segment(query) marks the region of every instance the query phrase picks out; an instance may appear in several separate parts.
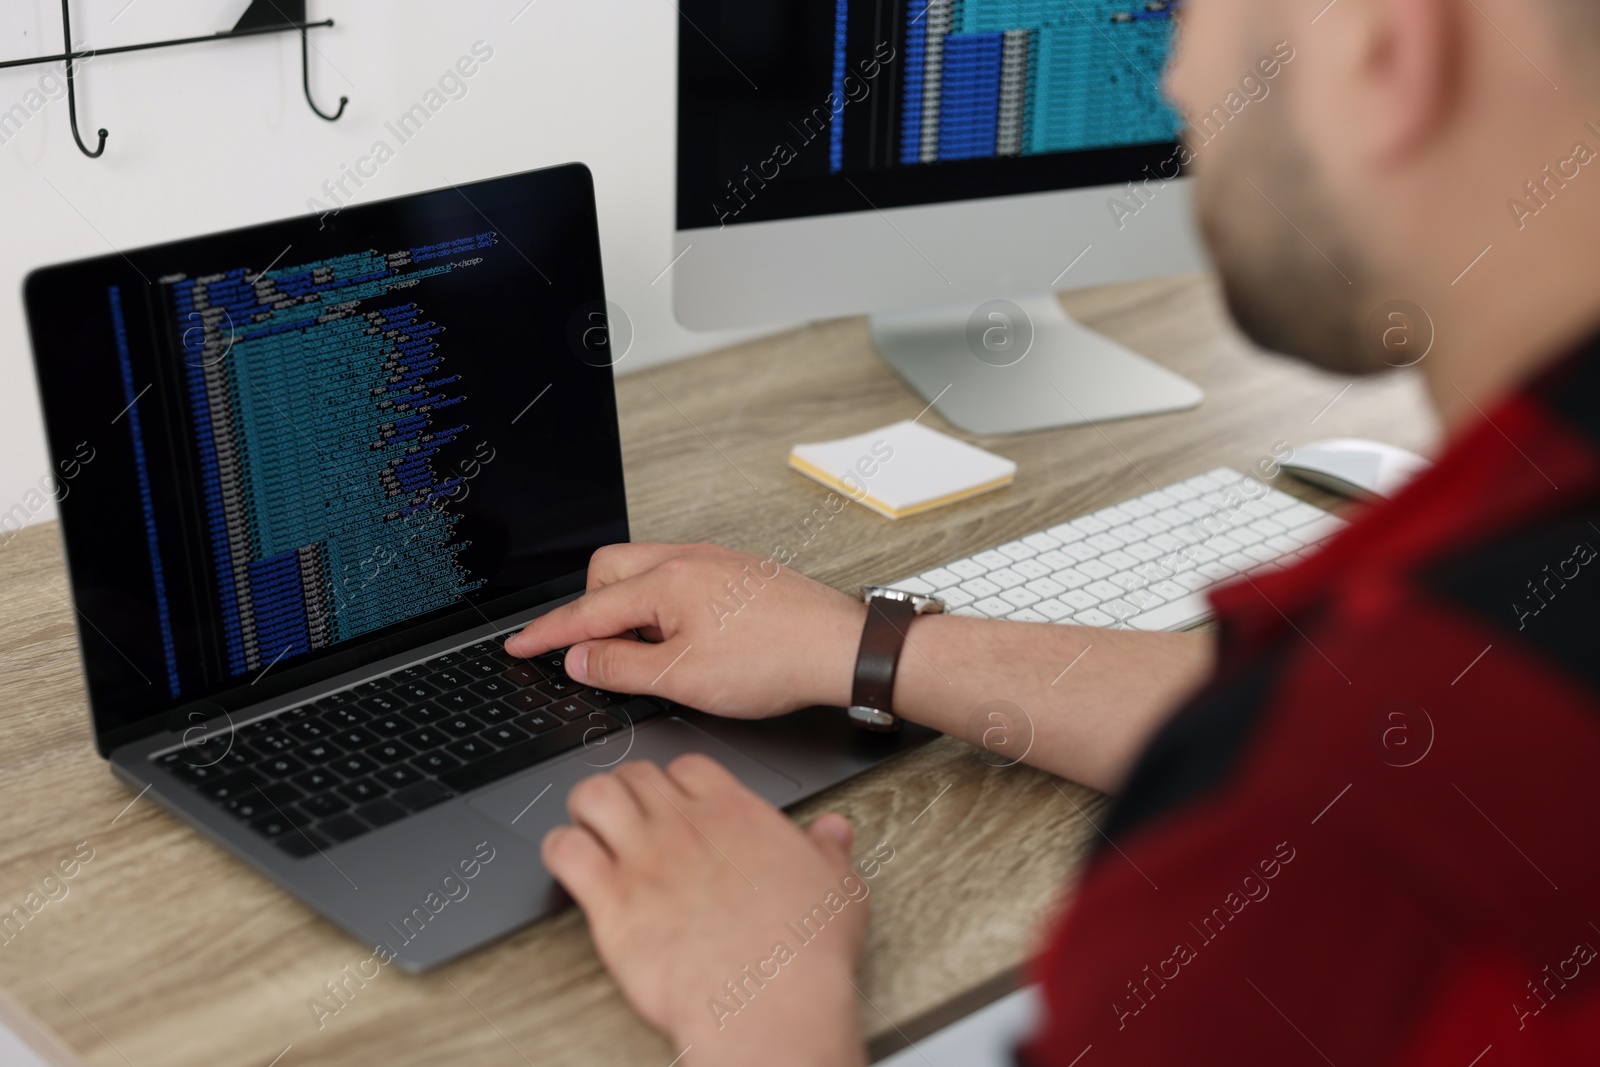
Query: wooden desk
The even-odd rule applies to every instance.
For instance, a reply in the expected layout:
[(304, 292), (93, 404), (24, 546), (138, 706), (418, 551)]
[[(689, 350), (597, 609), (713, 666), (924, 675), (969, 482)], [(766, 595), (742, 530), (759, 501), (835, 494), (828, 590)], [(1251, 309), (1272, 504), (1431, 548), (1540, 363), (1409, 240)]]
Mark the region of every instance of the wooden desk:
[[(82, 841), (94, 857), (0, 952), (0, 1016), (53, 1062), (121, 1067), (259, 1067), (313, 1064), (666, 1065), (677, 1052), (634, 1018), (595, 959), (581, 915), (569, 911), (424, 977), (385, 969), (319, 1031), (306, 1001), (371, 953), (223, 852), (116, 783), (92, 747), (55, 528), (31, 528), (0, 549), (0, 689), (9, 704), (0, 741), (0, 912), (20, 903)], [(1283, 441), (1363, 434), (1422, 448), (1435, 432), (1414, 379), (1347, 383), (1248, 351), (1228, 332), (1208, 281), (1194, 277), (1091, 290), (1064, 301), (1081, 319), (1201, 383), (1208, 395), (1198, 411), (978, 442), (1019, 462), (1015, 487), (897, 524), (848, 507), (799, 555), (797, 569), (843, 588), (917, 572), (1135, 494), (1224, 463), (1245, 470)], [(833, 807), (853, 819), (864, 847), (888, 840), (897, 856), (872, 884), (872, 932), (860, 981), (862, 1029), (879, 1053), (1004, 990), (1056, 911), (1096, 833), (1072, 803), (1098, 821), (1107, 800), (1028, 768), (994, 769), (964, 744), (947, 738), (800, 806), (801, 820)], [(841, 436), (916, 415), (924, 405), (871, 352), (863, 320), (834, 321), (619, 380), (633, 534), (638, 540), (714, 540), (765, 554), (820, 503), (825, 491), (784, 467), (791, 443)], [(1277, 484), (1316, 503), (1330, 500), (1283, 477)]]

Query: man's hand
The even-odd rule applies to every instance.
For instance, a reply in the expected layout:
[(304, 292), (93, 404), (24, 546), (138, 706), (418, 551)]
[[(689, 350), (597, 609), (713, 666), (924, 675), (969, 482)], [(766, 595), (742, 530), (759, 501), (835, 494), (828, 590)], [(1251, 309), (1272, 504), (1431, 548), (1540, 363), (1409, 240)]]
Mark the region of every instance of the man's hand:
[[(602, 547), (591, 559), (585, 596), (538, 618), (505, 643), (508, 653), (527, 657), (570, 645), (565, 669), (577, 682), (621, 692), (657, 694), (707, 712), (742, 718), (768, 717), (815, 704), (846, 705), (866, 607), (841, 593), (762, 558), (716, 546), (635, 543)], [(629, 631), (637, 631), (648, 640), (637, 641)]]
[(662, 769), (638, 761), (579, 783), (567, 798), (573, 824), (550, 831), (542, 845), (543, 863), (574, 897), (587, 917), (597, 952), (635, 1010), (683, 1051), (685, 1065), (765, 1063), (843, 1067), (864, 1063), (852, 982), (867, 929), (867, 884), (850, 866), (851, 828), (841, 816), (827, 813), (804, 831), (708, 757), (686, 754)]

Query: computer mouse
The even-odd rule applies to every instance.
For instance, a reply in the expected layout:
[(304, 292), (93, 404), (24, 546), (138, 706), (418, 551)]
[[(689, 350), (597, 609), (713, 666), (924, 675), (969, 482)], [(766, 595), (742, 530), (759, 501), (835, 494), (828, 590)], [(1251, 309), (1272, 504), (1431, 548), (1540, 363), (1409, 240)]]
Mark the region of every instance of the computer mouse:
[(1368, 500), (1390, 497), (1430, 464), (1429, 460), (1402, 448), (1376, 441), (1361, 439), (1330, 439), (1296, 447), (1291, 455), (1281, 461), (1281, 467), (1302, 480), (1347, 497)]

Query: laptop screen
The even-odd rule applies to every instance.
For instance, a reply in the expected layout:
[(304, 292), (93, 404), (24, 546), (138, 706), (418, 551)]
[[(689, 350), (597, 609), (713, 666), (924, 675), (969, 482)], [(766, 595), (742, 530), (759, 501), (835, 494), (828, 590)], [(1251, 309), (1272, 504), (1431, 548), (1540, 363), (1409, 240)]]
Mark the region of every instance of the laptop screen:
[(585, 167), (570, 165), (44, 269), (29, 277), (26, 296), (53, 460), (61, 463), (57, 489), (92, 710), (103, 737), (199, 700), (250, 702), (318, 680), (576, 588), (593, 549), (628, 536), (592, 181)]

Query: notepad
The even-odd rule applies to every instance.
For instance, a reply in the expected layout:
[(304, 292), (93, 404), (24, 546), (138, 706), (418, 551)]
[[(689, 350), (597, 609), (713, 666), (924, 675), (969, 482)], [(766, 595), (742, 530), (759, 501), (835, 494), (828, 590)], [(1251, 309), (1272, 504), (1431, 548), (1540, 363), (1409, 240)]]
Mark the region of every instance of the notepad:
[(1009, 485), (1015, 479), (1016, 463), (913, 421), (906, 420), (871, 432), (832, 441), (794, 445), (789, 457), (790, 467), (889, 518), (899, 519)]

